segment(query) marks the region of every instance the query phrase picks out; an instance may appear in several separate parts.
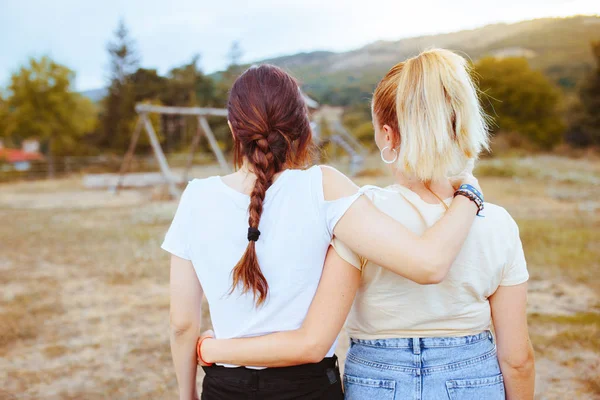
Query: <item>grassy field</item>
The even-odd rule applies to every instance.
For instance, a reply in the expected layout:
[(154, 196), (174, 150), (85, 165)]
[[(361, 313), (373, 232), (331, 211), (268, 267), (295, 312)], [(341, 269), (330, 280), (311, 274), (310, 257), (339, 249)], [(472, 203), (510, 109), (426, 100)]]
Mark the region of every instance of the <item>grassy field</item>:
[[(80, 176), (62, 180), (0, 185), (0, 348), (0, 399), (175, 399), (176, 385), (168, 343), (168, 255), (158, 248), (176, 207), (176, 201), (163, 201), (160, 190), (126, 191), (117, 196), (101, 191), (84, 190)], [(477, 169), (488, 200), (506, 207), (519, 223), (531, 274), (530, 291), (530, 327), (537, 357), (537, 399), (598, 399), (600, 395), (600, 161), (538, 157), (527, 159), (485, 160)], [(369, 159), (369, 167), (356, 183), (386, 184), (390, 180), (377, 171), (377, 161)], [(193, 176), (204, 177), (218, 172), (213, 166), (196, 169)], [(346, 341), (341, 339), (339, 353), (344, 354)]]

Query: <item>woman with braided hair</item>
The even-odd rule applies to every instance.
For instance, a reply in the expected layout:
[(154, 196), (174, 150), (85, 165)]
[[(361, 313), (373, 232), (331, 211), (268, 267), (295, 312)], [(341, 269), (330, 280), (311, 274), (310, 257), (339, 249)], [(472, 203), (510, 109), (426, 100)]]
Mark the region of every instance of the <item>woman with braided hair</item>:
[[(334, 235), (353, 251), (387, 269), (422, 284), (439, 282), (444, 278), (466, 238), (479, 206), (472, 191), (464, 190), (453, 202), (445, 216), (420, 236), (377, 209), (349, 179), (332, 167), (310, 166), (312, 145), (308, 113), (296, 81), (280, 69), (269, 64), (247, 69), (233, 84), (228, 101), (228, 118), (234, 141), (234, 157), (238, 171), (227, 176), (193, 180), (188, 184), (162, 247), (171, 254), (171, 347), (181, 399), (198, 399), (196, 388), (197, 349), (202, 349), (202, 340), (198, 341), (201, 298), (207, 296), (216, 339), (235, 339), (295, 330), (302, 325), (317, 289), (325, 264), (346, 264), (329, 245)], [(343, 399), (343, 393), (333, 345), (324, 350), (315, 337), (315, 346), (298, 347), (299, 353), (277, 359), (277, 354), (267, 354), (269, 368), (260, 368), (250, 364), (241, 366), (225, 364), (206, 366), (201, 399)], [(332, 296), (352, 296), (356, 288), (353, 267), (338, 275), (339, 289)], [(463, 180), (479, 193), (476, 179), (467, 173)]]

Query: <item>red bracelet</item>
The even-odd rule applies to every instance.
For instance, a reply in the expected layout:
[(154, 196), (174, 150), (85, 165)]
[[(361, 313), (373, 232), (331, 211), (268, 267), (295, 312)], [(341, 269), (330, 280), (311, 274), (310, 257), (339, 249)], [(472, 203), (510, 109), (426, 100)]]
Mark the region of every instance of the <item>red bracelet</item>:
[(204, 336), (206, 337), (200, 338), (197, 342), (197, 346), (196, 348), (197, 352), (197, 356), (200, 361), (207, 366), (211, 366), (215, 363), (209, 363), (205, 362), (201, 355), (201, 347), (202, 343), (204, 340), (209, 338), (212, 339), (212, 337), (208, 336)]

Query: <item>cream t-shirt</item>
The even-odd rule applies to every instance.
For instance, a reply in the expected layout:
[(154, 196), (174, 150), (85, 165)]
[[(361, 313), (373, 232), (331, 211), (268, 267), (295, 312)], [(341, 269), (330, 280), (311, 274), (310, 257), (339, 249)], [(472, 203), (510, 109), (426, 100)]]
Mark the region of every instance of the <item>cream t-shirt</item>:
[[(504, 208), (486, 202), (482, 218), (476, 218), (468, 236), (446, 279), (438, 285), (420, 285), (366, 260), (354, 253), (338, 239), (334, 239), (333, 245), (341, 257), (362, 271), (362, 280), (346, 325), (350, 337), (358, 339), (378, 339), (382, 338), (463, 336), (479, 333), (491, 327), (491, 312), (488, 298), (501, 286), (510, 286), (526, 282), (529, 278), (517, 224)], [(413, 191), (398, 185), (393, 185), (387, 188), (370, 187), (362, 189), (379, 209), (402, 223), (413, 232), (421, 234), (443, 216), (446, 208), (441, 204), (431, 204), (424, 201)], [(450, 204), (453, 199), (446, 199), (446, 204)]]

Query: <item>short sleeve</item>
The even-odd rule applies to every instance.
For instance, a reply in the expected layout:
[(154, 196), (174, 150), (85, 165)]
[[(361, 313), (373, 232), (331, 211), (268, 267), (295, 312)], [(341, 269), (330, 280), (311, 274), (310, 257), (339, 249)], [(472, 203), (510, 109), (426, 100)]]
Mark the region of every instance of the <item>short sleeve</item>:
[(524, 283), (529, 279), (529, 275), (523, 249), (522, 243), (520, 239), (518, 226), (511, 216), (510, 218), (511, 228), (511, 239), (512, 244), (507, 264), (504, 267), (502, 280), (499, 286), (512, 286)]
[(190, 182), (182, 194), (179, 204), (172, 222), (167, 232), (163, 242), (161, 248), (176, 256), (187, 260), (191, 259), (189, 244), (189, 240), (191, 232), (189, 230), (191, 223), (192, 203), (192, 183)]
[(361, 192), (357, 192), (356, 194), (338, 199), (333, 201), (323, 201), (322, 206), (323, 213), (325, 217), (326, 221), (327, 228), (331, 236), (333, 236), (334, 229), (337, 224), (341, 218), (355, 201), (363, 194)]
[(331, 244), (341, 258), (356, 268), (361, 270), (365, 262), (363, 258), (354, 252), (346, 245), (338, 239), (334, 237)]
[(333, 237), (334, 228), (341, 218), (355, 201), (363, 194), (361, 189), (354, 194), (349, 196), (330, 201), (325, 200), (323, 190), (323, 176), (321, 168), (319, 166), (315, 166), (311, 168), (313, 175), (312, 184), (315, 195), (315, 199), (319, 213), (324, 220), (329, 235)]

